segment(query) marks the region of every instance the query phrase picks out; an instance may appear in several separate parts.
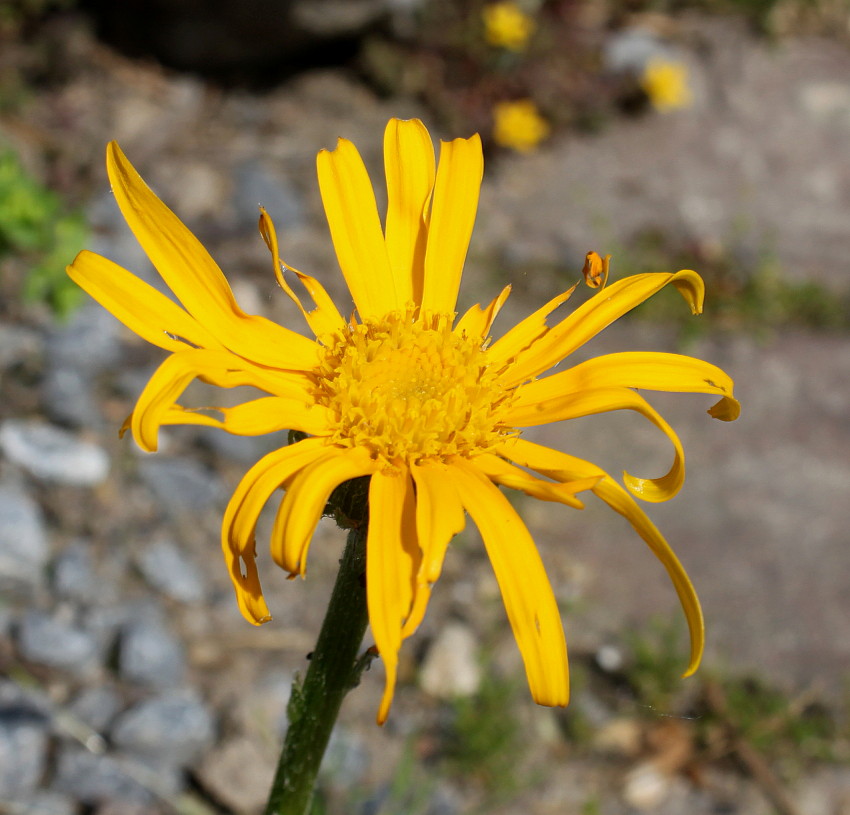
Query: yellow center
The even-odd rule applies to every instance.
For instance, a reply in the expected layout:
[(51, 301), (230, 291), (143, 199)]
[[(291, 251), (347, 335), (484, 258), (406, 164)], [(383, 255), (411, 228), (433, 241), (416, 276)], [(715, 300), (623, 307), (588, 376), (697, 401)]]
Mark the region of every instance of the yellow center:
[(319, 386), (316, 402), (332, 409), (338, 425), (332, 442), (348, 447), (363, 446), (390, 463), (400, 460), (410, 463), (426, 458), (444, 459), (452, 455), (470, 456), (486, 451), (512, 431), (498, 425), (510, 393), (500, 384), (497, 373), (490, 370), (480, 340), (458, 336), (451, 332), (450, 320), (443, 314), (424, 321), (414, 321), (410, 313), (391, 314), (379, 322), (353, 325), (326, 347), (323, 360), (316, 372)]

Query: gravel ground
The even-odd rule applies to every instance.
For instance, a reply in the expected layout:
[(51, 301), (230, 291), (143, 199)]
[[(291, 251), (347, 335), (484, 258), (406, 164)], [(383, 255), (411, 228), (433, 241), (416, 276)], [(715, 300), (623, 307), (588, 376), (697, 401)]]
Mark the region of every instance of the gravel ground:
[[(263, 574), (275, 621), (257, 630), (242, 622), (218, 553), (218, 525), (227, 496), (244, 470), (280, 439), (236, 439), (192, 427), (163, 430), (160, 453), (148, 457), (116, 433), (160, 356), (88, 302), (61, 326), (40, 310), (7, 302), (0, 309), (0, 799), (0, 811), (38, 815), (260, 811), (286, 720), (289, 687), (314, 642), (340, 550), (343, 534), (324, 521), (312, 546), (310, 579), (291, 583), (270, 567)], [(529, 157), (503, 157), (489, 166), (462, 299), (488, 301), (508, 279), (516, 285), (502, 325), (509, 325), (564, 285), (552, 268), (579, 268), (586, 249), (623, 245), (647, 227), (753, 256), (769, 244), (786, 276), (846, 292), (850, 166), (844, 155), (850, 128), (849, 51), (835, 43), (793, 39), (768, 48), (733, 21), (692, 19), (685, 42), (697, 97), (691, 110), (615, 123), (600, 136), (560, 138)], [(702, 339), (686, 351), (721, 365), (735, 377), (745, 414), (734, 426), (712, 423), (696, 398), (654, 401), (682, 436), (692, 469), (682, 496), (650, 513), (680, 554), (701, 593), (709, 626), (708, 670), (756, 672), (796, 694), (812, 691), (837, 705), (846, 686), (850, 642), (849, 615), (850, 442), (843, 384), (850, 374), (848, 337), (783, 330), (765, 340), (738, 333)], [(115, 137), (147, 180), (213, 251), (246, 310), (298, 325), (274, 283), (256, 227), (256, 204), (261, 201), (275, 217), (287, 261), (320, 277), (340, 304), (346, 303), (314, 182), (313, 154), (342, 135), (355, 140), (378, 180), (381, 134), (389, 116), (428, 116), (413, 101), (382, 100), (339, 70), (308, 73), (269, 93), (226, 92), (119, 56), (73, 27), (64, 46), (74, 60), (65, 82), (29, 100), (22, 114), (0, 117), (0, 132), (36, 171), (49, 151), (94, 225), (91, 247), (155, 283), (153, 270), (125, 226), (107, 188), (102, 156), (105, 142)], [(510, 700), (525, 739), (509, 764), (522, 783), (495, 796), (493, 779), (442, 771), (440, 729), (453, 707), (443, 697), (468, 692), (490, 676), (520, 677), (521, 670), (489, 568), (473, 534), (454, 546), (428, 616), (407, 654), (391, 719), (382, 730), (372, 725), (383, 680), (378, 663), (346, 701), (323, 778), (330, 813), (458, 813), (770, 813), (765, 786), (726, 760), (692, 762), (693, 735), (685, 719), (619, 713), (592, 684), (579, 689), (575, 703), (594, 728), (593, 748), (580, 750), (567, 738), (564, 715), (533, 706), (522, 687)], [(566, 538), (563, 507), (522, 504), (564, 608), (567, 635), (578, 664), (614, 665), (626, 652), (623, 629), (677, 614), (674, 593), (641, 543), (601, 506), (570, 514)], [(617, 470), (654, 474), (670, 451), (636, 419), (620, 416), (543, 429), (538, 438)], [(833, 815), (850, 812), (850, 771), (823, 763), (787, 780), (794, 813)], [(592, 346), (592, 353), (638, 348), (673, 350), (677, 338), (666, 328), (630, 321), (606, 331)]]

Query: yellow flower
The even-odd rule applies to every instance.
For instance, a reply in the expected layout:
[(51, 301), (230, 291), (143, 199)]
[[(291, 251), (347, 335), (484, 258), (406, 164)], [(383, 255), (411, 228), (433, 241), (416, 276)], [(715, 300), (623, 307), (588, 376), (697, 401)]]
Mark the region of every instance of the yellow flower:
[(688, 82), (688, 71), (685, 63), (658, 58), (654, 58), (647, 63), (641, 78), (641, 86), (646, 93), (655, 109), (661, 112), (667, 112), (680, 108), (689, 107), (692, 103), (692, 94)]
[(524, 50), (535, 29), (534, 19), (528, 15), (514, 2), (506, 1), (486, 5), (482, 11), (486, 41), (493, 46), (519, 52)]
[(548, 137), (550, 130), (548, 122), (541, 117), (534, 102), (530, 100), (506, 101), (495, 104), (493, 113), (494, 117), (493, 138), (498, 145), (524, 153), (531, 152), (543, 140)]
[[(638, 275), (614, 282), (550, 326), (546, 321), (577, 287), (560, 294), (491, 343), (489, 331), (510, 290), (508, 285), (486, 308), (476, 304), (456, 320), (456, 300), (477, 206), (484, 164), (479, 136), (443, 143), (438, 166), (430, 137), (421, 121), (390, 120), (383, 140), (389, 205), (383, 229), (370, 182), (357, 148), (346, 139), (317, 155), (319, 186), (336, 253), (357, 311), (346, 320), (317, 280), (280, 262), (273, 224), (263, 211), (260, 222), (281, 286), (299, 307), (316, 341), (240, 309), (221, 270), (196, 238), (150, 190), (113, 141), (107, 149), (107, 167), (114, 194), (129, 225), (183, 308), (106, 258), (84, 250), (67, 270), (77, 283), (141, 337), (171, 352), (146, 385), (128, 422), (139, 446), (154, 452), (161, 424), (201, 424), (243, 435), (259, 435), (289, 427), (309, 437), (266, 455), (243, 477), (225, 511), (221, 541), (241, 612), (254, 625), (270, 620), (255, 564), (255, 528), (261, 508), (280, 487), (283, 491), (270, 542), (273, 560), (293, 576), (305, 574), (309, 543), (332, 489), (348, 479), (370, 475), (366, 584), (370, 623), (387, 675), (378, 721), (385, 721), (393, 695), (400, 645), (419, 625), (451, 539), (463, 528), (467, 512), (481, 532), (525, 666), (531, 692), (539, 704), (563, 706), (568, 702), (567, 654), (559, 610), (532, 537), (499, 485), (580, 509), (576, 493), (589, 489), (627, 519), (669, 571), (692, 632), (689, 673), (697, 668), (703, 647), (703, 621), (697, 597), (679, 561), (633, 498), (662, 502), (677, 493), (684, 479), (683, 449), (674, 431), (635, 389), (706, 393), (722, 397), (709, 413), (726, 421), (738, 416), (729, 376), (711, 364), (677, 354), (628, 352), (598, 357), (538, 379), (606, 326), (671, 282), (697, 314), (701, 309), (704, 283), (694, 271)], [(522, 428), (619, 409), (635, 410), (659, 428), (673, 444), (674, 462), (660, 479), (625, 475), (625, 489), (594, 464), (521, 438)], [(191, 410), (176, 401), (193, 379), (227, 388), (249, 384), (268, 394), (235, 407)], [(288, 283), (290, 274), (302, 284), (314, 306), (304, 306)]]

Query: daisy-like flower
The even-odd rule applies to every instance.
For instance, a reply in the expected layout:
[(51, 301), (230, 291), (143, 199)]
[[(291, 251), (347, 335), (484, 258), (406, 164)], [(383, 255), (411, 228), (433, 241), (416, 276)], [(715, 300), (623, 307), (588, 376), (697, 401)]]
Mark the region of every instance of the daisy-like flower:
[(523, 11), (518, 4), (509, 0), (503, 0), (485, 6), (482, 12), (485, 40), (492, 46), (518, 52), (524, 51), (536, 27), (534, 19)]
[(535, 103), (529, 99), (512, 101), (503, 101), (496, 104), (493, 110), (493, 139), (499, 145), (523, 153), (530, 153), (544, 140), (550, 135), (550, 124), (541, 116)]
[[(470, 516), (481, 532), (524, 663), (533, 699), (543, 705), (563, 706), (568, 702), (567, 652), (559, 610), (533, 539), (500, 486), (580, 509), (577, 492), (590, 490), (627, 519), (667, 569), (684, 608), (691, 634), (690, 674), (697, 667), (703, 647), (703, 621), (697, 597), (677, 557), (634, 500), (663, 501), (677, 493), (685, 476), (682, 446), (672, 429), (635, 389), (706, 393), (721, 397), (709, 414), (728, 421), (738, 415), (731, 379), (714, 365), (677, 354), (628, 352), (599, 357), (540, 378), (606, 326), (668, 284), (676, 287), (696, 314), (702, 309), (703, 283), (694, 271), (634, 275), (609, 285), (562, 318), (551, 317), (577, 287), (558, 295), (491, 343), (489, 330), (510, 292), (509, 285), (487, 306), (475, 305), (456, 319), (456, 300), (479, 197), (484, 163), (479, 136), (442, 143), (438, 166), (430, 137), (422, 122), (390, 120), (384, 138), (388, 207), (383, 229), (367, 172), (355, 146), (346, 139), (317, 155), (319, 185), (334, 247), (357, 310), (346, 320), (317, 280), (280, 262), (274, 227), (264, 211), (259, 222), (281, 286), (299, 307), (315, 340), (240, 309), (222, 272), (197, 239), (147, 186), (114, 142), (107, 149), (108, 174), (123, 216), (183, 308), (110, 260), (84, 250), (68, 269), (72, 278), (138, 335), (170, 352), (144, 389), (127, 424), (140, 447), (154, 452), (162, 424), (211, 425), (239, 435), (259, 435), (289, 427), (308, 437), (266, 455), (243, 477), (225, 511), (221, 544), (242, 614), (254, 625), (270, 620), (255, 561), (255, 526), (262, 507), (279, 488), (284, 490), (272, 531), (271, 556), (290, 575), (305, 575), (309, 543), (333, 489), (346, 480), (369, 475), (366, 585), (369, 620), (387, 675), (377, 721), (384, 722), (393, 696), (400, 645), (420, 624), (450, 541)], [(659, 479), (624, 474), (625, 488), (593, 464), (522, 438), (523, 428), (622, 408), (638, 412), (667, 435), (675, 454), (671, 469)], [(234, 407), (191, 410), (177, 401), (194, 378), (224, 388), (250, 384), (267, 395)], [(313, 302), (305, 307), (289, 283), (297, 278)]]
[(688, 107), (694, 102), (688, 79), (688, 69), (684, 63), (662, 58), (654, 58), (647, 63), (640, 80), (641, 86), (647, 95), (653, 107), (660, 112), (665, 113), (678, 109)]

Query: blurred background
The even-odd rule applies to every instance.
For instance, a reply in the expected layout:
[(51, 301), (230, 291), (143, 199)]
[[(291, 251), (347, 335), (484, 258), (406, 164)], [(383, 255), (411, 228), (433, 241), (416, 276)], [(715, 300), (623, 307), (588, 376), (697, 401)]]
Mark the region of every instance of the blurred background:
[[(703, 397), (654, 395), (649, 398), (680, 434), (688, 454), (689, 480), (674, 501), (647, 509), (689, 570), (703, 601), (710, 643), (702, 671), (686, 681), (687, 632), (666, 574), (625, 522), (591, 497), (584, 512), (518, 500), (541, 551), (563, 612), (573, 675), (573, 703), (563, 712), (533, 705), (490, 567), (474, 529), (455, 539), (423, 627), (405, 645), (399, 689), (386, 727), (373, 725), (383, 680), (379, 661), (346, 700), (325, 766), (315, 812), (366, 815), (720, 813), (750, 815), (847, 815), (850, 811), (850, 545), (850, 279), (850, 6), (846, 0), (515, 0), (242, 0), (2, 0), (0, 18), (0, 813), (43, 815), (251, 815), (262, 810), (286, 721), (288, 690), (316, 639), (344, 536), (324, 521), (312, 545), (308, 580), (290, 582), (268, 561), (260, 566), (274, 620), (258, 630), (241, 620), (219, 553), (219, 524), (228, 495), (249, 465), (286, 438), (236, 438), (190, 426), (163, 429), (159, 454), (146, 455), (116, 433), (163, 354), (132, 335), (67, 281), (63, 267), (85, 246), (162, 286), (114, 205), (104, 169), (104, 145), (116, 138), (136, 168), (216, 256), (244, 308), (304, 330), (275, 283), (256, 225), (259, 203), (275, 218), (286, 262), (320, 278), (345, 313), (350, 303), (332, 251), (315, 179), (314, 154), (343, 136), (357, 143), (383, 199), (382, 134), (387, 118), (419, 116), (437, 139), (482, 133), (486, 179), (461, 294), (461, 310), (514, 285), (496, 334), (578, 280), (587, 250), (612, 255), (612, 276), (694, 267), (708, 283), (705, 314), (693, 318), (675, 292), (663, 292), (581, 349), (582, 357), (622, 350), (676, 350), (715, 362), (733, 375), (744, 414), (731, 426), (712, 421)], [(671, 451), (662, 436), (637, 416), (613, 415), (546, 427), (533, 437), (618, 472), (654, 476), (666, 471)], [(196, 387), (186, 403), (221, 404), (224, 396)]]

